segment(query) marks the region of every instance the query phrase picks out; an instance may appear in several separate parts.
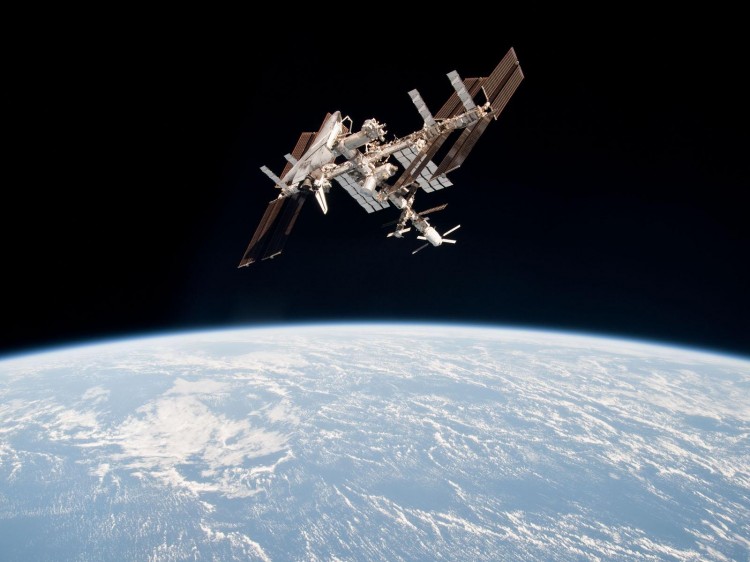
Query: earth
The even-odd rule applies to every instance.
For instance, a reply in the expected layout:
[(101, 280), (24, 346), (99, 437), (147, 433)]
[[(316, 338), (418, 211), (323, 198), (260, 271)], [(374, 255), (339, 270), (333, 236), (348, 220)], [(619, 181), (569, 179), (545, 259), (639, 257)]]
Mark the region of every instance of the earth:
[(143, 337), (47, 351), (0, 360), (0, 556), (1, 560), (275, 560), (473, 560), (748, 560), (750, 549), (750, 360), (662, 345), (575, 334), (453, 325), (329, 324), (213, 331)]

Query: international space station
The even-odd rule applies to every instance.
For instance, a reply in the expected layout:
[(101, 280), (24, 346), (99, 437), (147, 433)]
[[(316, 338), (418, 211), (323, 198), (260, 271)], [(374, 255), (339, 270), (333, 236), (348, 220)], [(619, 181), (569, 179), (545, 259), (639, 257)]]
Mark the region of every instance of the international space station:
[[(288, 162), (279, 176), (264, 166), (260, 168), (274, 183), (279, 192), (277, 197), (270, 202), (240, 262), (239, 268), (277, 256), (281, 253), (305, 201), (312, 195), (324, 213), (328, 212), (327, 194), (335, 181), (369, 213), (380, 211), (392, 205), (401, 211), (399, 218), (389, 224), (394, 226), (388, 237), (402, 238), (413, 228), (424, 243), (411, 253), (416, 253), (430, 245), (454, 244), (455, 240), (447, 237), (461, 226), (456, 226), (441, 234), (429, 223), (428, 215), (446, 208), (445, 204), (422, 211), (415, 211), (414, 202), (419, 190), (430, 193), (453, 185), (446, 175), (461, 166), (491, 121), (498, 118), (524, 77), (515, 50), (511, 48), (488, 77), (462, 79), (455, 70), (447, 74), (455, 91), (435, 115), (431, 113), (417, 90), (410, 91), (409, 95), (425, 124), (421, 129), (403, 137), (386, 141), (385, 125), (373, 119), (365, 120), (359, 131), (353, 133), (353, 121), (338, 111), (328, 114), (317, 132), (302, 132), (292, 153), (284, 155)], [(448, 139), (457, 131), (461, 131), (437, 165), (432, 161)]]

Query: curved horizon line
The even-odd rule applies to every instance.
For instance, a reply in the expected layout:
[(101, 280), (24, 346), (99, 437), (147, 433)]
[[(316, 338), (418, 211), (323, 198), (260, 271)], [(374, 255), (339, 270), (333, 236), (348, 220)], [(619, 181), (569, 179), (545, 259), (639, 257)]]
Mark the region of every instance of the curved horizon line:
[(498, 324), (486, 322), (403, 320), (358, 320), (354, 321), (337, 320), (333, 321), (294, 321), (290, 322), (246, 325), (212, 326), (195, 327), (170, 330), (136, 332), (129, 335), (104, 337), (47, 346), (0, 355), (0, 362), (30, 357), (43, 354), (60, 353), (85, 348), (112, 345), (142, 340), (176, 338), (202, 334), (253, 331), (279, 331), (319, 327), (329, 328), (358, 326), (365, 327), (386, 327), (397, 328), (402, 327), (436, 329), (434, 328), (459, 328), (478, 331), (492, 331), (515, 332), (572, 338), (588, 339), (623, 343), (645, 347), (674, 350), (718, 357), (744, 362), (750, 362), (750, 357), (728, 351), (657, 339), (644, 339), (632, 336), (610, 332), (591, 332), (583, 330), (554, 327), (542, 327), (519, 324)]

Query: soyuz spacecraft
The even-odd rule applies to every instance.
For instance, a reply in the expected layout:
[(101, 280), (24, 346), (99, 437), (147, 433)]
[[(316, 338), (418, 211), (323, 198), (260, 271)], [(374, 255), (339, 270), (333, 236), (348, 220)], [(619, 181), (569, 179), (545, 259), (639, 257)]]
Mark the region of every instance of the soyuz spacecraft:
[[(261, 260), (272, 258), (280, 254), (305, 201), (313, 195), (324, 214), (329, 211), (326, 196), (334, 180), (369, 213), (380, 211), (392, 205), (401, 211), (399, 218), (391, 223), (395, 227), (387, 236), (401, 238), (414, 228), (423, 244), (412, 252), (416, 253), (429, 245), (438, 246), (456, 241), (445, 237), (458, 229), (459, 225), (440, 235), (429, 223), (428, 214), (444, 209), (445, 204), (419, 212), (414, 210), (414, 201), (419, 190), (429, 193), (453, 185), (446, 175), (461, 166), (491, 121), (499, 116), (524, 77), (515, 51), (511, 48), (488, 77), (461, 79), (456, 70), (447, 74), (455, 91), (435, 115), (431, 114), (417, 90), (410, 91), (409, 95), (424, 121), (422, 129), (400, 138), (386, 142), (384, 125), (373, 119), (365, 120), (358, 132), (352, 132), (353, 124), (349, 117), (343, 117), (339, 111), (327, 115), (318, 132), (302, 132), (292, 153), (285, 155), (287, 163), (279, 177), (264, 165), (261, 169), (274, 183), (280, 194), (269, 204), (238, 266), (244, 267)], [(460, 133), (437, 165), (432, 161), (449, 137), (460, 129)], [(477, 97), (481, 98), (482, 104), (477, 106)], [(399, 165), (390, 162), (392, 156)]]

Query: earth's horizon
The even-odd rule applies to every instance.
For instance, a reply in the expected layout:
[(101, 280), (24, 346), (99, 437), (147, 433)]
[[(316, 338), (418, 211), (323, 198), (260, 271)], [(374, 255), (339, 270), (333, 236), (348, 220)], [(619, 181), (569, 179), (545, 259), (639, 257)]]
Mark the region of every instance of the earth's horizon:
[(173, 328), (138, 331), (128, 334), (76, 339), (65, 342), (54, 342), (17, 350), (6, 350), (0, 354), (0, 363), (30, 356), (70, 351), (76, 349), (119, 344), (141, 340), (179, 337), (199, 334), (300, 329), (320, 329), (342, 327), (387, 328), (391, 327), (400, 328), (406, 327), (472, 330), (527, 334), (542, 334), (553, 336), (590, 339), (599, 341), (616, 342), (655, 348), (677, 350), (690, 353), (715, 356), (737, 361), (750, 363), (750, 354), (744, 354), (740, 351), (713, 347), (708, 344), (694, 344), (677, 340), (664, 340), (616, 332), (600, 332), (569, 328), (549, 328), (532, 325), (440, 321), (356, 320), (275, 322), (248, 325), (236, 324), (224, 326), (210, 326), (182, 329)]
[(722, 352), (576, 332), (437, 322), (338, 322), (224, 328), (152, 334), (52, 348), (0, 358), (0, 549), (2, 560), (361, 560), (748, 560), (750, 538), (750, 360)]

